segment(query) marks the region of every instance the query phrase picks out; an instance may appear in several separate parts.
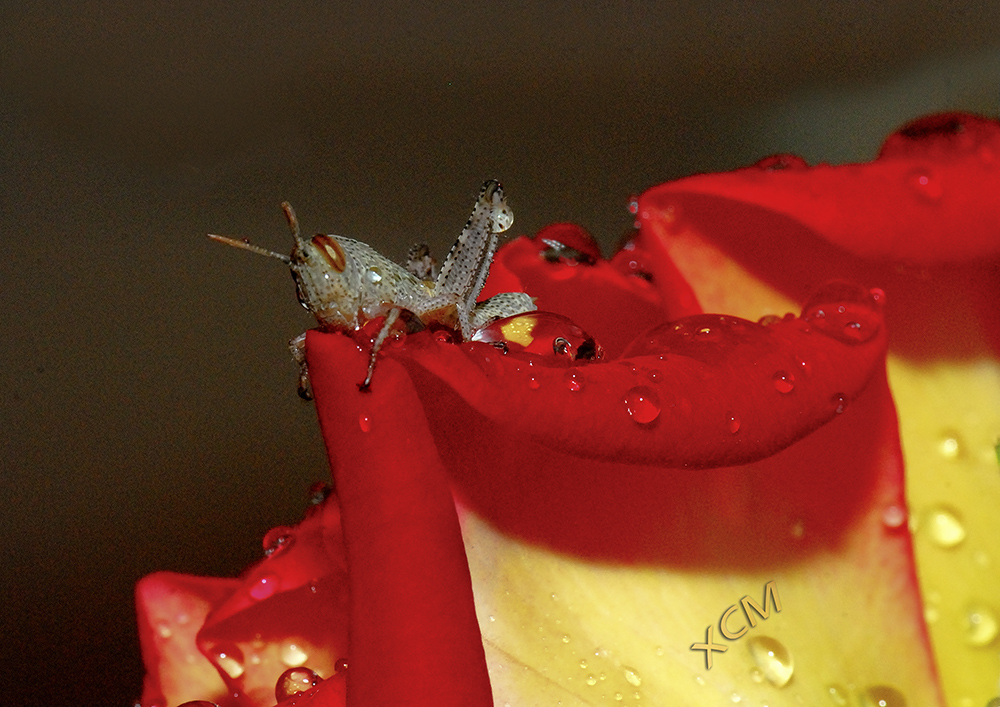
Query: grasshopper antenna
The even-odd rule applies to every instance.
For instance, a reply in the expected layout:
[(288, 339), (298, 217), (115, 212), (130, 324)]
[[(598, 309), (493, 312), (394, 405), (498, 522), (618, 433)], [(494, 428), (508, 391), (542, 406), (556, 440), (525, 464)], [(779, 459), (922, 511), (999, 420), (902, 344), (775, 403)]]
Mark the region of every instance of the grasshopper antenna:
[(245, 241), (231, 238), (214, 234), (207, 234), (209, 238), (218, 242), (234, 247), (242, 249), (268, 257), (276, 258), (289, 265), (291, 261), (289, 256), (284, 254), (278, 253), (249, 243)]
[[(263, 256), (270, 257), (280, 260), (286, 264), (291, 264), (291, 257), (287, 255), (268, 250), (245, 241), (214, 234), (207, 234), (209, 238), (224, 244), (249, 251)], [(287, 202), (282, 202), (281, 206), (285, 215), (295, 243), (295, 250), (301, 252), (304, 244), (301, 238), (300, 230), (296, 215), (291, 205)]]

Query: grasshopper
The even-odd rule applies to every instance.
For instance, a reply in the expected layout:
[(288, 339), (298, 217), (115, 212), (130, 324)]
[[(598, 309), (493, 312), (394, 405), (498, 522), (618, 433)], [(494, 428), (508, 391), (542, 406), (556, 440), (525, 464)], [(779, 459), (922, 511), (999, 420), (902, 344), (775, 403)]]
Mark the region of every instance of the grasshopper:
[[(307, 240), (302, 237), (294, 210), (286, 201), (282, 206), (295, 243), (289, 256), (235, 239), (209, 234), (216, 241), (280, 260), (288, 265), (295, 281), (299, 302), (314, 315), (322, 331), (355, 331), (373, 319), (384, 317), (383, 324), (371, 347), (367, 375), (358, 388), (364, 392), (370, 388), (378, 353), (398, 320), (402, 319), (411, 333), (432, 324), (444, 325), (459, 333), (463, 341), (471, 340), (475, 332), (495, 320), (536, 310), (530, 295), (520, 292), (501, 293), (483, 302), (478, 302), (498, 244), (499, 234), (512, 226), (513, 215), (499, 182), (491, 179), (483, 185), (468, 221), (433, 280), (430, 257), (425, 248), (411, 248), (409, 269), (393, 262), (363, 242), (336, 235), (318, 234)], [(305, 360), (305, 333), (288, 343), (300, 370), (299, 394), (306, 398), (311, 397)]]

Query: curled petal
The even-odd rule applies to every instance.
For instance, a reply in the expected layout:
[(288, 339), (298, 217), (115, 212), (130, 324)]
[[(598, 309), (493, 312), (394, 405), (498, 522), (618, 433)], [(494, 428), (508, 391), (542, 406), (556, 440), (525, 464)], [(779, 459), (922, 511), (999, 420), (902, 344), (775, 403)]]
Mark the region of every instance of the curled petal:
[(805, 168), (798, 164), (761, 164), (724, 174), (697, 175), (662, 185), (644, 194), (639, 203), (640, 220), (649, 212), (670, 210), (674, 194), (696, 194), (722, 198), (753, 205), (790, 217), (840, 247), (862, 257), (897, 259), (928, 264), (961, 261), (1000, 253), (1000, 241), (995, 237), (1000, 213), (1000, 121), (957, 112), (927, 117), (909, 124), (888, 138), (878, 158), (870, 163)]
[(885, 342), (879, 303), (866, 292), (859, 294), (853, 286), (835, 285), (810, 302), (800, 319), (790, 315), (775, 322), (758, 323), (717, 315), (699, 315), (655, 328), (632, 345), (620, 361), (551, 366), (544, 359), (501, 354), (495, 348), (472, 344), (454, 346), (426, 337), (412, 337), (407, 356), (441, 381), (437, 384), (416, 378), (426, 396), (445, 386), (512, 438), (530, 439), (576, 457), (672, 467), (728, 466), (762, 459), (798, 440), (832, 418), (863, 390), (884, 356)]

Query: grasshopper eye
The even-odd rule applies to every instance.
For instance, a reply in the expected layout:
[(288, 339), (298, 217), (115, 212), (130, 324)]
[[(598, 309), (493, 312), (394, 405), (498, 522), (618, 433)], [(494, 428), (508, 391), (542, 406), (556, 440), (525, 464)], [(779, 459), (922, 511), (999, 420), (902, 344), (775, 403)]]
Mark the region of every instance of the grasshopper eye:
[(311, 239), (311, 244), (317, 249), (333, 270), (341, 274), (346, 269), (346, 256), (340, 244), (333, 237), (322, 234), (318, 234)]

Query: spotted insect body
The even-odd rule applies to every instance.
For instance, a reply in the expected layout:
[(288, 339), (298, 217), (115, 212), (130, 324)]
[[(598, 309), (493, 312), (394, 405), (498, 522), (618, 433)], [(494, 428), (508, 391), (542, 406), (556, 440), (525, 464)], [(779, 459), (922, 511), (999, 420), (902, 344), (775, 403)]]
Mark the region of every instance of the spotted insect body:
[[(477, 330), (497, 319), (536, 310), (528, 294), (517, 292), (500, 294), (478, 303), (498, 242), (499, 234), (512, 226), (513, 214), (505, 199), (500, 183), (491, 179), (483, 185), (468, 222), (433, 280), (426, 280), (382, 255), (361, 241), (334, 235), (319, 234), (307, 240), (302, 238), (294, 211), (286, 202), (283, 206), (294, 240), (294, 247), (289, 257), (242, 241), (215, 235), (209, 237), (221, 242), (280, 260), (288, 264), (296, 283), (299, 300), (316, 318), (320, 329), (326, 331), (356, 330), (377, 317), (386, 317), (373, 344), (366, 379), (359, 387), (364, 390), (370, 385), (378, 352), (397, 321), (403, 316), (414, 329), (436, 323), (450, 327), (461, 334), (462, 340), (471, 340)], [(293, 355), (301, 367), (300, 394), (308, 395), (303, 334), (290, 342)], [(414, 249), (421, 261), (415, 264), (411, 254), (411, 270), (433, 272), (432, 262), (425, 250)]]

